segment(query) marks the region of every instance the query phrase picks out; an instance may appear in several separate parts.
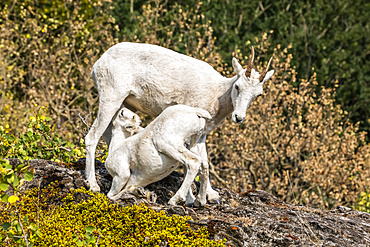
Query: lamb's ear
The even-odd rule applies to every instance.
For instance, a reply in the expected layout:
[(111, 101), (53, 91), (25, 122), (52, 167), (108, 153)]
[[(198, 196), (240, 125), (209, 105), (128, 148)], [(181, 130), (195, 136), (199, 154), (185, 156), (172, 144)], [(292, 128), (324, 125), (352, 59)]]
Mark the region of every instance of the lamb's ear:
[(243, 69), (241, 65), (239, 63), (235, 57), (233, 57), (232, 61), (232, 65), (235, 73), (236, 73), (237, 76), (241, 76), (243, 73)]
[(265, 82), (271, 78), (274, 73), (274, 70), (271, 70), (267, 72), (261, 83), (263, 84)]

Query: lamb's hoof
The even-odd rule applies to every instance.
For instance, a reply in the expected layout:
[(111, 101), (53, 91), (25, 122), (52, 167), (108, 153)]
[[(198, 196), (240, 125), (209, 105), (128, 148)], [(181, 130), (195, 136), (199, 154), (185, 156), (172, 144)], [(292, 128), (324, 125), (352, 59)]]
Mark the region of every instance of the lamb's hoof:
[(157, 195), (153, 192), (149, 193), (149, 194), (147, 198), (150, 203), (155, 203), (157, 199)]
[(138, 195), (138, 196), (142, 197), (146, 197), (146, 192), (144, 188), (142, 187), (138, 187), (137, 186), (136, 191)]
[(212, 204), (221, 204), (221, 199), (220, 198), (217, 198), (209, 200), (209, 203)]
[(190, 208), (194, 207), (194, 203), (188, 203), (184, 205), (187, 207), (192, 207)]

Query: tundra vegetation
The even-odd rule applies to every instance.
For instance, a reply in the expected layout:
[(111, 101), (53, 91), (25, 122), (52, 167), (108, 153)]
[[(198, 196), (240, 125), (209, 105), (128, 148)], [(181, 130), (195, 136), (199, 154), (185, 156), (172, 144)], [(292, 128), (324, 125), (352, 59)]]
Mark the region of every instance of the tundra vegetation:
[[(25, 160), (29, 158), (46, 158), (68, 163), (78, 157), (83, 157), (83, 144), (79, 140), (83, 138), (96, 115), (98, 98), (97, 92), (90, 77), (91, 67), (104, 51), (120, 41), (146, 42), (163, 46), (207, 62), (223, 75), (229, 77), (233, 76), (230, 56), (236, 56), (240, 62), (247, 61), (252, 44), (256, 50), (255, 68), (260, 71), (266, 66), (269, 55), (273, 53), (271, 68), (275, 70), (273, 78), (264, 84), (264, 94), (253, 102), (243, 124), (237, 125), (229, 118), (217, 129), (208, 136), (207, 145), (213, 186), (227, 187), (240, 191), (252, 188), (263, 189), (290, 203), (300, 203), (328, 209), (338, 205), (350, 206), (365, 211), (369, 211), (370, 146), (367, 137), (369, 112), (368, 69), (368, 35), (368, 26), (362, 18), (366, 18), (370, 4), (361, 1), (351, 4), (345, 1), (325, 6), (334, 6), (338, 11), (321, 6), (319, 2), (305, 3), (286, 1), (262, 2), (253, 0), (249, 6), (239, 6), (237, 2), (224, 6), (217, 1), (194, 2), (190, 1), (117, 1), (114, 5), (110, 0), (96, 1), (5, 1), (0, 2), (0, 110), (2, 117), (0, 146), (2, 158), (17, 157)], [(324, 13), (332, 19), (330, 23), (319, 17)], [(42, 117), (53, 125), (41, 127)], [(101, 144), (100, 153), (104, 161), (106, 148)], [(144, 125), (151, 120), (148, 116), (141, 115)], [(38, 127), (49, 132), (43, 137), (43, 132), (36, 135)], [(35, 115), (42, 106), (46, 107), (40, 116)], [(29, 126), (30, 116), (35, 118), (35, 125)], [(81, 235), (86, 234), (86, 230), (80, 228)], [(12, 148), (3, 145), (7, 141)]]

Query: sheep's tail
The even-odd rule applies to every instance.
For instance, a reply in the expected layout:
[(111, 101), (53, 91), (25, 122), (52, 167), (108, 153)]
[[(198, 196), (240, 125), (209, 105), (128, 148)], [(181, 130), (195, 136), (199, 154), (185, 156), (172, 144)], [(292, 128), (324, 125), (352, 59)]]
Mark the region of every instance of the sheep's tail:
[(197, 108), (196, 107), (196, 112), (195, 112), (199, 118), (200, 117), (207, 119), (212, 119), (212, 117), (209, 112), (203, 109)]

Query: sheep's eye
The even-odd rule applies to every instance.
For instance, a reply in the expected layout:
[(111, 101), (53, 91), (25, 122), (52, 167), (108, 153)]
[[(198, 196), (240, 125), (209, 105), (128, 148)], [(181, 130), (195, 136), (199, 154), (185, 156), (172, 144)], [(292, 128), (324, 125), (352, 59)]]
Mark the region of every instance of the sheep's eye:
[(235, 89), (238, 90), (239, 90), (239, 89), (238, 85), (235, 85)]
[(135, 119), (135, 116), (133, 116), (132, 119)]

